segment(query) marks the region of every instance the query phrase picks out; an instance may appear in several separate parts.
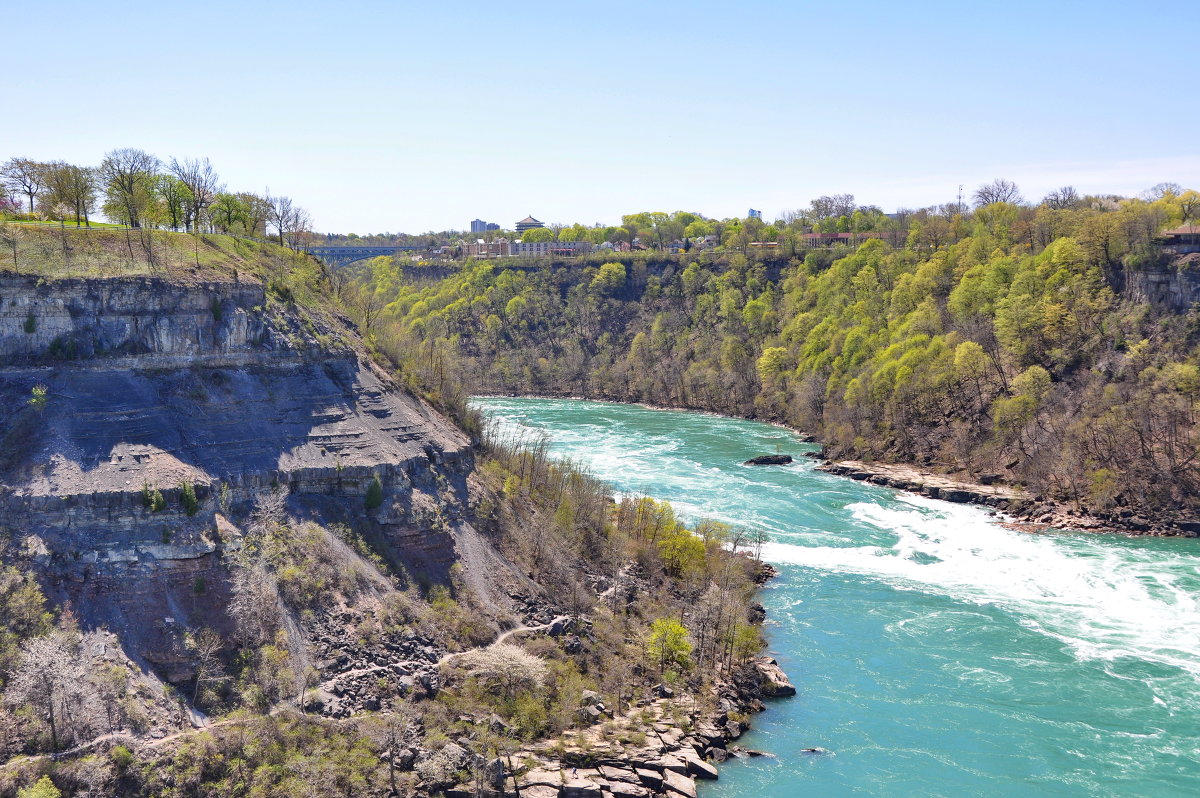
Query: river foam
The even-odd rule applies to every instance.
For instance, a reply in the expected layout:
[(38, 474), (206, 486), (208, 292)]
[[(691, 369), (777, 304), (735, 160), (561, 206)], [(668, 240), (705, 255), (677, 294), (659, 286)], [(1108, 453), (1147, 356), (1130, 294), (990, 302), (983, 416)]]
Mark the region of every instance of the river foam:
[[(552, 455), (580, 463), (623, 495), (646, 495), (670, 502), (685, 521), (712, 518), (770, 533), (763, 553), (781, 572), (762, 592), (772, 652), (797, 683), (802, 695), (757, 717), (746, 745), (776, 753), (776, 758), (723, 766), (721, 780), (703, 790), (727, 798), (780, 798), (797, 794), (1027, 797), (1123, 795), (1191, 798), (1200, 788), (1200, 541), (1071, 534), (1027, 534), (1010, 530), (980, 508), (930, 500), (819, 472), (802, 453), (812, 448), (782, 428), (708, 415), (583, 401), (486, 399), (477, 405), (511, 434), (544, 434)], [(780, 450), (798, 458), (789, 466), (747, 467), (744, 459)], [(838, 753), (834, 757), (797, 757), (794, 752), (815, 745)]]
[(768, 543), (763, 552), (769, 560), (842, 573), (851, 573), (880, 579), (901, 590), (932, 591), (960, 601), (996, 606), (1018, 617), (1024, 626), (1062, 641), (1080, 658), (1114, 661), (1123, 658), (1175, 667), (1200, 680), (1200, 606), (1193, 586), (1200, 583), (1200, 558), (1189, 555), (1171, 556), (1122, 546), (1108, 537), (1034, 535), (1006, 529), (980, 509), (900, 494), (895, 507), (860, 501), (846, 506), (856, 520), (896, 536), (891, 546), (808, 546), (785, 543)]

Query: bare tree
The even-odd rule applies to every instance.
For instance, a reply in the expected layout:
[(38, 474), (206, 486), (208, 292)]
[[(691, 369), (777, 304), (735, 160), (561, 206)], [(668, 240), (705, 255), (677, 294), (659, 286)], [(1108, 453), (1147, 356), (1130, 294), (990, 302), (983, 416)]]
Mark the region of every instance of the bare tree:
[(48, 720), (53, 748), (58, 750), (60, 731), (68, 729), (73, 705), (78, 702), (79, 693), (84, 685), (84, 670), (80, 661), (77, 635), (61, 629), (57, 629), (46, 635), (30, 639), (22, 645), (20, 659), (4, 697), (11, 702), (30, 706), (41, 716)]
[(233, 574), (232, 587), (233, 597), (228, 606), (228, 611), (236, 626), (236, 640), (243, 648), (252, 648), (272, 639), (282, 623), (276, 580), (259, 565), (253, 564), (237, 568)]
[(855, 198), (853, 194), (839, 194), (830, 196), (822, 196), (811, 201), (808, 214), (811, 220), (816, 221), (852, 214), (855, 209)]
[(74, 165), (59, 161), (45, 164), (45, 190), (42, 202), (49, 207), (65, 206), (74, 218), (76, 227), (83, 225), (90, 226), (89, 216), (94, 210), (98, 191), (97, 176), (94, 169)]
[(1064, 186), (1051, 192), (1044, 198), (1043, 203), (1052, 209), (1059, 210), (1076, 208), (1081, 204), (1081, 199), (1076, 189), (1072, 186)]
[(998, 202), (1020, 204), (1023, 200), (1017, 185), (1011, 181), (998, 178), (990, 183), (981, 186), (974, 192), (973, 196), (976, 206), (980, 207)]
[(204, 628), (198, 634), (188, 636), (187, 645), (195, 659), (195, 685), (192, 700), (193, 706), (197, 703), (203, 683), (219, 681), (225, 678), (224, 669), (220, 656), (220, 652), (224, 645), (220, 636), (210, 628)]
[(29, 212), (34, 213), (35, 200), (45, 186), (45, 176), (46, 164), (26, 158), (12, 158), (0, 168), (0, 176), (3, 180), (6, 187), (15, 193), (22, 193), (27, 196), (29, 204)]
[(1180, 184), (1172, 182), (1163, 182), (1157, 184), (1142, 192), (1141, 197), (1147, 201), (1150, 202), (1160, 199), (1167, 199), (1176, 197), (1181, 194), (1183, 190)]
[(296, 250), (301, 250), (310, 241), (308, 232), (312, 224), (311, 216), (307, 210), (297, 206), (293, 211), (290, 228), (289, 245)]
[(395, 713), (382, 716), (378, 721), (367, 726), (368, 733), (380, 748), (382, 757), (388, 762), (390, 788), (393, 795), (401, 795), (397, 778), (397, 772), (411, 770), (421, 741), (420, 729), (414, 719), (413, 709), (407, 703), (401, 705)]
[(307, 211), (295, 204), (290, 197), (282, 196), (272, 196), (268, 190), (265, 198), (267, 214), (266, 219), (275, 230), (275, 234), (280, 245), (296, 248), (298, 243), (298, 234), (306, 230), (311, 224), (311, 219)]
[(294, 204), (291, 198), (286, 196), (273, 196), (268, 189), (265, 199), (269, 208), (267, 220), (275, 229), (279, 245), (285, 246), (285, 233), (290, 232), (295, 209)]
[(139, 149), (124, 148), (111, 151), (105, 156), (100, 167), (100, 175), (108, 200), (106, 210), (111, 209), (119, 219), (134, 228), (140, 228), (154, 199), (154, 178), (162, 164), (158, 158)]
[(24, 231), (19, 225), (11, 224), (0, 224), (0, 243), (11, 249), (14, 270), (16, 269), (18, 261), (18, 246), (24, 235)]
[(168, 170), (189, 189), (190, 195), (184, 203), (185, 210), (184, 221), (185, 229), (198, 233), (206, 210), (215, 201), (217, 193), (221, 190), (217, 173), (211, 164), (208, 158), (179, 160), (172, 158)]

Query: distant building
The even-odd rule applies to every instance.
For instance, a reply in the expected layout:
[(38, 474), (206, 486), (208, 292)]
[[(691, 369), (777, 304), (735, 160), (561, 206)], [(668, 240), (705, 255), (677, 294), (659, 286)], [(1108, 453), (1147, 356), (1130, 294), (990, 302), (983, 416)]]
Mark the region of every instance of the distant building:
[(1200, 252), (1200, 226), (1190, 225), (1167, 230), (1160, 234), (1164, 244), (1164, 248), (1168, 253), (1177, 254), (1184, 254)]
[(593, 245), (589, 242), (558, 242), (554, 241), (534, 242), (517, 241), (510, 244), (510, 253), (514, 256), (532, 257), (541, 256), (553, 256), (572, 257), (577, 255), (590, 253)]
[(527, 216), (526, 218), (516, 223), (516, 227), (515, 228), (517, 232), (522, 232), (533, 229), (544, 228), (545, 224), (531, 216)]
[(857, 245), (869, 239), (885, 239), (889, 237), (889, 231), (868, 231), (859, 233), (839, 232), (815, 233), (805, 233), (800, 236), (802, 246), (806, 248), (826, 248), (838, 245)]
[(761, 220), (762, 218), (762, 214), (761, 210), (757, 210), (752, 208), (748, 212), (748, 218), (758, 219)]
[(509, 256), (511, 253), (509, 241), (503, 237), (489, 242), (479, 238), (474, 242), (462, 244), (462, 256), (468, 258), (489, 259)]
[(488, 223), (480, 219), (475, 219), (470, 224), (470, 232), (475, 233), (486, 232)]
[(488, 222), (486, 225), (486, 231), (500, 230), (500, 225), (497, 223)]

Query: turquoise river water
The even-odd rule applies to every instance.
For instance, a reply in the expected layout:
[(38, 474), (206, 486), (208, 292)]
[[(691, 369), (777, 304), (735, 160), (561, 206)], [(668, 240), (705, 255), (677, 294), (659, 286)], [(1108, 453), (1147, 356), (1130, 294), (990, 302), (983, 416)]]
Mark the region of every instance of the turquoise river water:
[[(1004, 529), (981, 509), (929, 500), (817, 472), (807, 457), (783, 467), (746, 467), (740, 463), (755, 454), (811, 450), (787, 430), (753, 422), (693, 413), (573, 400), (479, 398), (474, 403), (502, 427), (548, 437), (554, 455), (574, 460), (613, 485), (615, 492), (668, 499), (687, 520), (708, 517), (769, 531), (771, 539), (763, 554), (781, 573), (763, 592), (771, 650), (798, 686), (798, 697), (773, 701), (741, 743), (773, 756), (722, 764), (720, 781), (701, 785), (701, 798), (813, 796), (1200, 796), (1200, 541), (1093, 535), (1032, 535)], [(810, 746), (828, 749), (827, 754), (803, 755)]]

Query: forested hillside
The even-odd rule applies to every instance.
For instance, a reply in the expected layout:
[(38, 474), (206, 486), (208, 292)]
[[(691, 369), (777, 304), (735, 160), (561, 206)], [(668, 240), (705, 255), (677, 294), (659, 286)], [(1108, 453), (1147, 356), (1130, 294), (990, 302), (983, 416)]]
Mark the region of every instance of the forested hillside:
[[(804, 230), (869, 224), (864, 214), (761, 226), (757, 220), (721, 222), (723, 245), (712, 251), (611, 253), (585, 261), (526, 263), (470, 262), (448, 279), (413, 280), (390, 259), (375, 259), (360, 273), (358, 306), (378, 345), (402, 354), (413, 378), (448, 391), (457, 384), (474, 391), (570, 394), (664, 404), (779, 420), (818, 435), (832, 455), (914, 462), (945, 470), (990, 473), (1098, 514), (1195, 507), (1198, 470), (1195, 416), (1200, 390), (1198, 315), (1188, 305), (1194, 258), (1164, 245), (1162, 230), (1195, 222), (1197, 193), (1168, 188), (1149, 199), (1082, 198), (1067, 190), (1033, 207), (1003, 201), (983, 202), (971, 213), (959, 204), (906, 216), (907, 228), (838, 248), (800, 249)], [(743, 231), (747, 224), (774, 237), (775, 247), (756, 246)], [(1172, 285), (1174, 294), (1149, 290)]]

